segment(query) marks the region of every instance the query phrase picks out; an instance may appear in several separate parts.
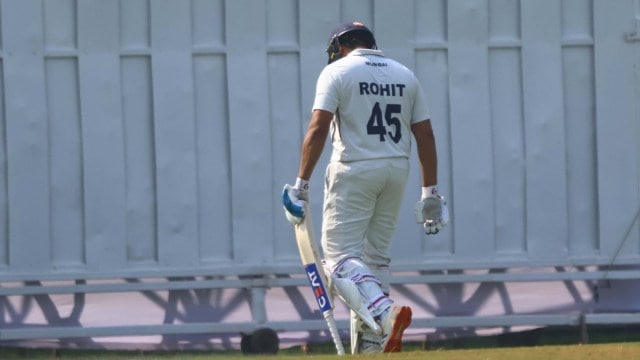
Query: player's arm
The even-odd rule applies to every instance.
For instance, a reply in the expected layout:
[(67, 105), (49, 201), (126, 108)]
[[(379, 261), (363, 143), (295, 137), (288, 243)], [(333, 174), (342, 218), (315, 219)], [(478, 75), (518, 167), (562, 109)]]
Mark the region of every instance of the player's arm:
[(411, 125), (411, 129), (416, 141), (417, 151), (420, 165), (422, 181), (422, 187), (429, 187), (437, 184), (437, 156), (435, 138), (431, 123), (429, 119), (415, 123)]
[(312, 113), (311, 119), (302, 145), (300, 166), (298, 173), (298, 177), (304, 180), (309, 180), (317, 162), (321, 156), (328, 134), (333, 116), (331, 112), (323, 110), (315, 109)]
[(447, 206), (444, 197), (440, 195), (437, 189), (437, 157), (435, 139), (430, 120), (428, 119), (414, 124), (411, 127), (413, 133), (416, 140), (422, 179), (422, 191), (421, 200), (416, 203), (415, 214), (417, 222), (423, 224), (427, 234), (437, 234), (443, 226), (447, 224), (449, 220)]
[(300, 223), (305, 216), (305, 204), (308, 199), (308, 181), (319, 158), (321, 156), (333, 116), (331, 112), (316, 109), (312, 113), (311, 119), (302, 145), (300, 165), (295, 185), (285, 184), (282, 194), (282, 199), (287, 219), (294, 224)]

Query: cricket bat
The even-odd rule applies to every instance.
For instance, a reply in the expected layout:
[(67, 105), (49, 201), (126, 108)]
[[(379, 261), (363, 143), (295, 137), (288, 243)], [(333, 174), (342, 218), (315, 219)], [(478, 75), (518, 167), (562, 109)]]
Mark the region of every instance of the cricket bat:
[(345, 351), (337, 327), (333, 313), (333, 306), (328, 291), (328, 283), (321, 263), (320, 252), (314, 237), (313, 223), (308, 202), (305, 206), (305, 216), (301, 223), (294, 225), (296, 239), (301, 259), (315, 298), (320, 309), (327, 323), (329, 330), (337, 351), (338, 355), (344, 355)]

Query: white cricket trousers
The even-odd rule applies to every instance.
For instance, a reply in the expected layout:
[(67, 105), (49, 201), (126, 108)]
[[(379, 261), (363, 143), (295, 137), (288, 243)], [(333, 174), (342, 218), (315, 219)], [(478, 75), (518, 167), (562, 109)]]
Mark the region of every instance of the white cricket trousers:
[(397, 219), (403, 197), (409, 171), (409, 161), (404, 157), (347, 162), (329, 162), (325, 175), (322, 233), (322, 245), (326, 263), (332, 270), (339, 261), (346, 257), (358, 257), (371, 268), (390, 265), (389, 251), (391, 239), (397, 226)]

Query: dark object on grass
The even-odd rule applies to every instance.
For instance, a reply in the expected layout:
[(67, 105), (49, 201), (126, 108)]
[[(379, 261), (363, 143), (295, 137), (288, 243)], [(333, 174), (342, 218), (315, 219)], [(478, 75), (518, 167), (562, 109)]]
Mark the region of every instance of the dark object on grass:
[(243, 354), (277, 354), (279, 347), (279, 339), (276, 331), (269, 328), (260, 328), (251, 333), (243, 333), (241, 340), (241, 350)]

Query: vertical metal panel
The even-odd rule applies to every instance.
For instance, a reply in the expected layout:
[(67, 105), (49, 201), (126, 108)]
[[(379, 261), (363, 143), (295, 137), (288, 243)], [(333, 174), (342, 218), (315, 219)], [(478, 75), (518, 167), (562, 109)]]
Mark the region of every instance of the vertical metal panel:
[(155, 142), (158, 226), (158, 261), (165, 266), (189, 266), (198, 262), (198, 248), (196, 154), (195, 139), (196, 135), (194, 109), (193, 78), (191, 51), (191, 12), (190, 3), (178, 0), (151, 1), (151, 31)]
[(528, 251), (533, 257), (541, 259), (564, 259), (567, 254), (567, 235), (566, 152), (562, 88), (561, 23), (561, 3), (555, 0), (521, 1), (522, 33), (523, 96), (524, 100), (527, 187), (526, 192), (527, 216), (526, 230)]
[[(634, 19), (635, 27), (630, 31), (625, 32), (626, 37), (635, 34), (635, 57), (636, 61), (634, 65), (635, 85), (636, 90), (634, 103), (635, 105), (635, 134), (637, 135), (626, 139), (636, 139), (635, 147), (636, 177), (636, 181), (638, 185), (637, 192), (636, 214), (634, 219), (633, 219), (635, 227), (629, 225), (628, 229), (631, 239), (637, 239), (639, 246), (635, 247), (638, 249), (638, 254), (634, 257), (640, 257), (640, 141), (636, 141), (640, 138), (640, 90), (640, 59), (640, 31), (640, 0), (634, 0)], [(633, 144), (629, 147), (633, 149)], [(633, 190), (630, 191), (633, 195)]]
[(76, 50), (77, 46), (77, 22), (75, 5), (76, 1), (72, 0), (61, 0), (56, 2), (46, 1), (42, 2), (43, 14), (43, 27), (44, 45), (46, 50), (66, 49), (71, 50)]
[(118, 16), (118, 3), (113, 1), (84, 0), (77, 3), (78, 27), (83, 30), (78, 33), (79, 65), (79, 83), (82, 123), (84, 184), (86, 256), (88, 269), (94, 270), (117, 269), (126, 265), (126, 223), (125, 210), (126, 206), (125, 157), (123, 132), (120, 76)]
[(332, 27), (336, 26), (340, 23), (350, 21), (361, 21), (371, 27), (372, 31), (376, 29), (374, 5), (375, 0), (340, 0), (340, 18), (336, 19)]
[(47, 269), (50, 264), (50, 245), (49, 152), (47, 113), (43, 48), (42, 6), (40, 0), (26, 0), (22, 1), (2, 2), (1, 15), (4, 58), (4, 70), (5, 102), (8, 173), (7, 178), (9, 217), (9, 261), (12, 269)]
[[(8, 141), (6, 131), (6, 114), (5, 101), (4, 58), (0, 58), (0, 267), (4, 267), (8, 266), (9, 254), (9, 213), (8, 190), (8, 174), (7, 145)], [(3, 19), (2, 14), (2, 7), (0, 3), (0, 35), (1, 35)], [(0, 37), (0, 50), (2, 50), (2, 35)]]
[[(451, 134), (453, 142), (451, 163), (455, 196), (452, 207), (456, 236), (454, 245), (456, 254), (462, 257), (483, 257), (490, 256), (494, 250), (495, 225), (493, 171), (493, 154), (488, 92), (488, 48), (487, 19), (488, 6), (485, 0), (459, 2), (448, 2), (448, 12), (449, 58), (450, 68)], [(456, 146), (456, 144), (474, 144), (470, 146)]]
[[(631, 43), (625, 42), (624, 34), (633, 31), (635, 25), (630, 12), (634, 5), (633, 0), (626, 0), (613, 2), (598, 0), (594, 2), (594, 20), (596, 101), (598, 186), (599, 239), (602, 253), (610, 261), (637, 258), (639, 250), (640, 232), (640, 222), (636, 217), (640, 204), (640, 153), (638, 149), (638, 135), (640, 124), (637, 92), (639, 81), (637, 73), (640, 63), (637, 49), (639, 42)], [(637, 8), (635, 16), (639, 16)]]
[[(298, 256), (296, 247), (292, 246), (294, 233), (292, 225), (286, 220), (281, 205), (281, 191), (283, 184), (293, 182), (297, 174), (300, 157), (300, 147), (302, 139), (299, 131), (282, 131), (282, 129), (298, 130), (301, 126), (300, 103), (300, 63), (297, 54), (285, 53), (269, 54), (268, 60), (269, 72), (269, 85), (268, 98), (270, 106), (271, 136), (273, 147), (273, 188), (278, 190), (273, 192), (271, 199), (273, 205), (273, 216), (275, 224), (275, 239), (274, 250), (277, 258), (294, 258)], [(322, 195), (322, 182), (314, 182), (312, 192)], [(313, 205), (320, 205), (320, 197)], [(323, 173), (320, 165), (316, 172)]]
[(46, 86), (50, 140), (50, 164), (51, 238), (52, 264), (60, 268), (71, 266), (83, 266), (85, 262), (84, 231), (84, 201), (82, 192), (77, 190), (82, 188), (82, 138), (80, 122), (80, 98), (78, 86), (77, 35), (77, 21), (74, 1), (64, 1), (55, 3), (47, 2), (43, 4), (44, 16), (44, 35)]
[(118, 5), (119, 9), (120, 39), (121, 46), (123, 50), (148, 49), (150, 45), (150, 21), (149, 0), (120, 0)]
[(490, 47), (489, 54), (490, 98), (494, 170), (495, 212), (495, 254), (506, 258), (510, 256), (522, 256), (526, 254), (526, 217), (525, 188), (526, 184), (522, 78), (522, 53), (520, 33), (520, 10), (519, 1), (489, 1), (489, 39)]
[(593, 0), (565, 0), (561, 2), (562, 26), (562, 37), (564, 41), (579, 40), (584, 40), (588, 43), (593, 41)]
[(192, 6), (193, 28), (193, 49), (202, 49), (202, 52), (194, 55), (193, 64), (194, 69), (195, 111), (197, 134), (198, 192), (200, 255), (201, 261), (215, 264), (223, 261), (228, 262), (233, 260), (232, 204), (231, 192), (232, 188), (231, 177), (230, 148), (229, 102), (226, 58), (224, 50), (225, 41), (224, 32), (225, 22), (223, 1), (195, 1)]
[[(451, 205), (452, 183), (449, 163), (450, 155), (450, 128), (449, 124), (450, 114), (448, 89), (449, 85), (448, 75), (449, 71), (447, 51), (443, 49), (429, 49), (418, 52), (416, 58), (417, 67), (416, 74), (425, 86), (425, 90), (430, 108), (432, 126), (436, 135), (436, 142), (438, 150), (438, 184)], [(395, 237), (400, 238), (414, 236), (423, 241), (423, 245), (418, 247), (421, 251), (414, 251), (412, 257), (430, 259), (440, 261), (453, 255), (453, 246), (454, 227), (450, 227), (442, 231), (439, 236), (426, 236), (420, 226), (411, 221), (405, 229), (399, 229), (400, 233)], [(408, 196), (404, 201), (410, 205), (418, 199), (417, 189), (411, 189), (410, 184), (406, 191)], [(413, 167), (419, 166), (414, 162)], [(450, 204), (448, 209), (452, 209)]]
[(127, 225), (126, 230), (127, 260), (134, 263), (141, 262), (156, 262), (158, 258), (156, 241), (157, 235), (157, 215), (156, 208), (157, 200), (156, 183), (153, 99), (151, 72), (151, 62), (149, 56), (121, 56), (122, 115), (126, 158), (126, 209)]
[(225, 24), (227, 20), (224, 15), (224, 0), (192, 0), (192, 41), (194, 48), (204, 47), (219, 46), (225, 45)]
[[(273, 255), (273, 206), (268, 205), (272, 200), (272, 146), (270, 137), (271, 129), (267, 118), (268, 108), (266, 93), (268, 89), (267, 80), (266, 31), (266, 3), (247, 0), (228, 1), (225, 7), (226, 19), (243, 19), (243, 21), (231, 21), (226, 23), (227, 39), (229, 102), (232, 181), (234, 252), (234, 258), (237, 262), (246, 263), (271, 259)], [(253, 31), (247, 31), (246, 24), (252, 24)]]
[[(298, 10), (298, 2), (294, 0), (269, 0), (266, 10), (266, 15), (267, 43), (270, 47), (279, 46), (297, 46), (299, 31), (299, 25), (297, 20)], [(290, 19), (290, 21), (282, 21), (282, 19)]]
[(448, 39), (447, 0), (424, 0), (415, 2), (415, 11), (414, 18), (416, 30), (416, 40), (418, 44), (426, 42), (437, 43), (443, 43)]
[(489, 8), (488, 17), (488, 30), (491, 42), (495, 45), (504, 42), (517, 42), (521, 39), (521, 28), (520, 5), (520, 1), (504, 0), (490, 0), (488, 4)]
[[(284, 218), (281, 206), (280, 190), (284, 183), (290, 183), (294, 180), (298, 170), (302, 129), (301, 125), (309, 110), (301, 108), (300, 67), (298, 41), (300, 34), (298, 21), (292, 21), (283, 24), (281, 18), (297, 19), (298, 13), (298, 2), (294, 0), (271, 0), (267, 9), (267, 42), (269, 51), (267, 59), (268, 71), (268, 89), (266, 99), (269, 105), (269, 117), (271, 125), (270, 137), (272, 141), (273, 157), (273, 188), (277, 190), (272, 193), (273, 214), (275, 231), (274, 244), (275, 259), (287, 259), (299, 261), (297, 249), (293, 244), (293, 226)], [(317, 183), (313, 192), (321, 191), (321, 184)]]
[[(415, 35), (416, 43), (416, 75), (421, 82), (429, 105), (432, 125), (435, 133), (438, 156), (438, 181), (440, 189), (448, 200), (450, 212), (454, 210), (452, 206), (453, 194), (453, 184), (451, 166), (451, 148), (452, 144), (451, 129), (451, 118), (449, 74), (450, 70), (447, 38), (448, 34), (447, 5), (445, 0), (416, 1), (414, 20), (416, 31)], [(451, 260), (454, 250), (454, 226), (446, 227), (439, 236), (426, 236), (420, 227), (413, 223), (397, 237), (418, 236), (422, 241), (421, 251), (413, 255), (434, 261)], [(410, 204), (417, 200), (415, 190), (407, 189), (407, 195), (412, 194), (404, 200)], [(411, 166), (416, 167), (415, 161)]]
[(82, 188), (82, 142), (80, 122), (78, 79), (78, 63), (75, 57), (69, 58), (47, 59), (45, 63), (48, 105), (48, 112), (50, 135), (50, 155), (51, 167), (50, 171), (51, 235), (52, 262), (55, 266), (62, 267), (72, 265), (83, 265), (85, 261), (84, 235), (83, 196), (82, 192), (77, 190)]
[(231, 174), (228, 106), (226, 64), (224, 55), (199, 55), (194, 57), (195, 110), (197, 133), (198, 194), (200, 257), (202, 261), (229, 261), (233, 259), (233, 244), (232, 219)]
[(574, 1), (562, 1), (563, 81), (563, 92), (566, 129), (568, 225), (568, 237), (570, 256), (592, 256), (598, 252), (597, 175), (597, 156), (596, 137), (593, 47), (593, 1)]
[(126, 261), (133, 264), (140, 263), (152, 264), (158, 262), (157, 235), (157, 200), (155, 156), (153, 98), (150, 47), (150, 17), (148, 0), (119, 1), (120, 78), (122, 97), (122, 114), (125, 157), (126, 194)]

